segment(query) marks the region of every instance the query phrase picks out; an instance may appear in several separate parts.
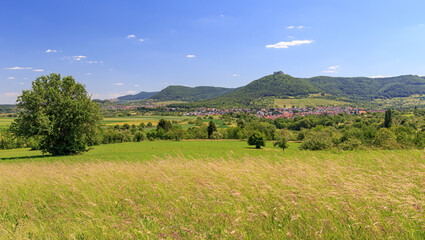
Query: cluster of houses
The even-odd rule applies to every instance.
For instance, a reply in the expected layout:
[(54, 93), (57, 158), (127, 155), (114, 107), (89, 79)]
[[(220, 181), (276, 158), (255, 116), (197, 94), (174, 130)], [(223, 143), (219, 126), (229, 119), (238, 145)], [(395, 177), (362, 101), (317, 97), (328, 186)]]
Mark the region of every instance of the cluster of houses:
[(322, 107), (318, 107), (300, 108), (296, 107), (286, 108), (259, 109), (248, 109), (244, 108), (228, 109), (204, 108), (197, 108), (195, 111), (183, 113), (183, 116), (211, 116), (227, 114), (231, 113), (234, 114), (242, 113), (270, 119), (283, 118), (295, 118), (296, 116), (317, 115), (337, 115), (342, 113), (347, 114), (366, 114), (368, 110), (368, 112), (383, 112), (383, 110), (369, 110), (346, 106), (326, 106)]
[[(342, 113), (345, 114), (365, 114), (368, 112), (383, 112), (383, 110), (370, 110), (362, 109), (354, 107), (346, 106), (323, 106), (321, 107), (296, 107), (282, 108), (260, 109), (238, 108), (221, 109), (215, 108), (207, 108), (203, 107), (195, 109), (194, 111), (186, 112), (180, 113), (184, 116), (219, 116), (227, 114), (232, 114), (234, 115), (239, 113), (272, 119), (281, 118), (295, 118), (296, 116), (319, 115), (337, 115)], [(148, 104), (142, 105), (117, 105), (104, 106), (105, 109), (124, 110), (131, 110), (135, 111), (139, 108), (155, 108), (159, 105)], [(173, 112), (181, 112), (183, 109), (173, 108), (167, 108), (166, 111)]]

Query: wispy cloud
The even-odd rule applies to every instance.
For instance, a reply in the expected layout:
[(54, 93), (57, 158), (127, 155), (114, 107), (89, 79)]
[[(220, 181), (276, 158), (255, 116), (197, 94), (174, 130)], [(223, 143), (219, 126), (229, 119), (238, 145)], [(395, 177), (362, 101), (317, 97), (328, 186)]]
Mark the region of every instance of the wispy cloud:
[(14, 67), (6, 68), (9, 70), (29, 70), (33, 68), (31, 67), (16, 67), (18, 66)]
[(195, 58), (197, 56), (193, 54), (190, 54), (185, 56), (188, 58)]
[(137, 40), (140, 42), (144, 42), (146, 40), (142, 38), (141, 38)]
[(388, 78), (392, 76), (390, 76), (377, 75), (375, 76), (369, 76), (369, 78)]
[(239, 74), (232, 74), (233, 77), (239, 77), (241, 75)]
[(290, 29), (303, 29), (306, 27), (304, 26), (288, 26), (285, 28)]
[(77, 56), (72, 56), (72, 59), (76, 61), (79, 61), (83, 59), (87, 58), (87, 56), (79, 55)]
[(56, 53), (59, 51), (57, 50), (52, 49), (48, 49), (44, 52), (49, 53)]
[(113, 85), (120, 86), (124, 85), (124, 83), (113, 83)]
[(127, 91), (127, 93), (132, 94), (138, 93), (135, 91)]
[(340, 67), (340, 66), (335, 65), (337, 66), (331, 66), (327, 68), (328, 69), (321, 72), (325, 73), (338, 73), (337, 69), (341, 68)]
[(14, 77), (8, 77), (9, 80), (14, 80), (16, 78)]
[(283, 48), (287, 48), (291, 46), (296, 46), (305, 44), (309, 44), (313, 42), (313, 40), (292, 40), (294, 41), (286, 42), (280, 42), (275, 44), (267, 45), (266, 44), (266, 48), (274, 48), (278, 49)]
[(136, 84), (132, 86), (136, 87), (139, 87), (141, 85), (138, 84)]
[(8, 96), (17, 96), (20, 94), (16, 92), (7, 92), (3, 95)]
[(103, 64), (103, 61), (88, 61), (85, 63), (92, 64)]
[(131, 34), (127, 36), (127, 39), (135, 38), (136, 36), (133, 34)]
[(43, 72), (45, 70), (43, 69), (35, 69), (32, 71), (37, 72)]

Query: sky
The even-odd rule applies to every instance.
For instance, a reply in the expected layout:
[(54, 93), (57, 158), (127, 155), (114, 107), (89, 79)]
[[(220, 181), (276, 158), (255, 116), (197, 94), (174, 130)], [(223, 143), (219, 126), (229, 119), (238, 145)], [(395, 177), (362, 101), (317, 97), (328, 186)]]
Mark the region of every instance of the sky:
[(334, 0), (311, 1), (303, 0), (294, 1), (210, 0), (148, 0), (130, 1), (122, 0), (82, 1), (78, 0), (44, 1), (13, 0), (0, 2), (0, 104), (13, 104), (22, 91), (31, 88), (31, 82), (40, 76), (58, 72), (63, 76), (72, 75), (76, 81), (83, 83), (93, 99), (109, 99), (142, 91), (158, 91), (170, 85), (238, 87), (276, 71), (282, 71), (295, 77), (332, 76), (355, 76), (376, 77), (406, 75), (425, 75), (425, 0)]

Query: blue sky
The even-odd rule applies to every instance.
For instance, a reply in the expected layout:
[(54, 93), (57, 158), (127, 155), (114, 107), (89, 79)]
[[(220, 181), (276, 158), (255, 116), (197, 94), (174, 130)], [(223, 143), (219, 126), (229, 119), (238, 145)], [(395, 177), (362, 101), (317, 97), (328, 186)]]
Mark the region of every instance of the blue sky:
[(158, 91), (169, 85), (238, 87), (278, 70), (297, 77), (309, 77), (321, 75), (336, 76), (392, 76), (408, 74), (425, 75), (425, 0), (365, 1), (361, 0), (317, 1), (183, 0), (129, 1), (82, 1), (78, 0), (32, 1), (17, 0), (0, 2), (0, 104), (14, 103), (18, 94), (31, 87), (31, 83), (36, 77), (54, 72), (72, 76), (85, 85), (94, 98), (104, 99), (145, 91)]

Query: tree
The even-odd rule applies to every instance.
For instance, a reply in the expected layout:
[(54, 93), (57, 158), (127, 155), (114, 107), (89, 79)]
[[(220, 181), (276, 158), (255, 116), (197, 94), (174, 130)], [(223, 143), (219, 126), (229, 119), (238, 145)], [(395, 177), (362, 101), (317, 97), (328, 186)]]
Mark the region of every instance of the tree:
[(12, 130), (15, 134), (26, 137), (30, 137), (35, 136), (39, 141), (39, 148), (44, 153), (48, 152), (54, 155), (67, 155), (79, 153), (86, 150), (93, 142), (102, 118), (100, 111), (100, 106), (94, 102), (92, 102), (83, 85), (77, 82), (70, 76), (61, 79), (60, 74), (51, 74), (37, 78), (32, 84), (32, 89), (23, 91), (21, 96), (19, 96), (17, 102), (18, 116), (12, 125)]
[(157, 126), (157, 130), (162, 129), (166, 132), (167, 132), (171, 129), (172, 125), (173, 124), (169, 121), (164, 119), (160, 119)]
[(207, 130), (208, 134), (208, 138), (211, 139), (211, 137), (213, 133), (213, 132), (217, 131), (217, 128), (215, 123), (211, 120), (209, 123)]
[(255, 145), (258, 150), (259, 148), (260, 150), (261, 146), (265, 146), (265, 139), (262, 133), (257, 131), (253, 131), (255, 132), (252, 132), (248, 139), (248, 144), (251, 145)]
[(285, 148), (288, 148), (288, 142), (286, 138), (287, 137), (282, 136), (278, 141), (274, 143), (274, 146), (278, 146), (278, 147), (283, 149), (284, 152)]
[(392, 113), (391, 109), (387, 109), (385, 112), (385, 116), (384, 125), (385, 128), (390, 128), (392, 124)]

